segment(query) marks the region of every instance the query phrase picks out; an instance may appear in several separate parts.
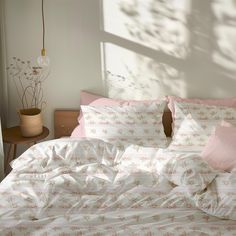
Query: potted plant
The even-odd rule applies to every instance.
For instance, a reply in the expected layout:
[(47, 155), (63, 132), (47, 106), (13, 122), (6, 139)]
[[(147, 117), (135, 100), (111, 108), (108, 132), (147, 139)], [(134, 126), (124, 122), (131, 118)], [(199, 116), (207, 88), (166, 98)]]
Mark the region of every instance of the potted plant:
[(25, 61), (15, 57), (13, 57), (13, 61), (8, 68), (9, 73), (9, 77), (12, 78), (21, 104), (21, 108), (18, 112), (20, 117), (20, 125), (22, 136), (26, 137), (30, 137), (35, 136), (41, 134), (43, 130), (43, 126), (42, 115), (41, 113), (46, 103), (43, 99), (43, 95), (42, 84), (49, 75), (49, 71), (47, 67), (38, 67), (32, 66), (30, 61)]

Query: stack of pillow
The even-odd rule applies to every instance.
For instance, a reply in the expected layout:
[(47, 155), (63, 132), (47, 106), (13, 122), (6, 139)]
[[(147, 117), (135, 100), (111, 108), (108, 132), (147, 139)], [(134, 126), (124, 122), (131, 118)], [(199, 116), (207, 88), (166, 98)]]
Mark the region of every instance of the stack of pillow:
[(172, 124), (173, 131), (172, 140), (168, 148), (175, 151), (194, 151), (202, 153), (202, 157), (210, 163), (213, 167), (217, 169), (230, 171), (236, 164), (236, 98), (216, 99), (185, 99), (172, 96), (162, 99), (144, 101), (120, 100), (107, 98), (82, 91), (81, 94), (81, 111), (78, 120), (79, 124), (72, 133), (72, 137), (81, 137), (98, 138), (109, 142), (118, 143), (122, 145), (129, 143), (139, 145), (163, 148), (167, 147), (167, 141), (162, 122), (162, 117), (167, 104), (172, 114), (173, 123)]
[(80, 125), (76, 127), (72, 134), (72, 137), (81, 137), (98, 138), (109, 142), (122, 144), (129, 143), (145, 146), (149, 146), (166, 147), (167, 142), (162, 123), (162, 116), (167, 103), (167, 98), (144, 101), (121, 100), (106, 98), (82, 91), (81, 94), (81, 111), (78, 120)]
[(186, 99), (170, 96), (168, 106), (172, 113), (173, 119), (173, 138), (169, 148), (173, 150), (180, 150), (201, 152), (201, 155), (213, 168), (224, 171), (231, 171), (236, 165), (236, 98), (216, 99)]

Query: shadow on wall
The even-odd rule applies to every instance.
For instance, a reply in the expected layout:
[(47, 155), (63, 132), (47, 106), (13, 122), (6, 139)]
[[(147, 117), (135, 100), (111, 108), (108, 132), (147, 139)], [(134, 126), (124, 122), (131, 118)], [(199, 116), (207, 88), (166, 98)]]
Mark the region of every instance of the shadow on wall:
[(105, 80), (109, 97), (128, 99), (132, 98), (139, 99), (149, 99), (171, 94), (186, 97), (223, 97), (235, 95), (236, 83), (236, 45), (233, 41), (236, 37), (236, 2), (232, 0), (172, 0), (168, 1), (158, 0), (112, 0), (102, 0), (103, 20), (102, 39), (103, 43)]

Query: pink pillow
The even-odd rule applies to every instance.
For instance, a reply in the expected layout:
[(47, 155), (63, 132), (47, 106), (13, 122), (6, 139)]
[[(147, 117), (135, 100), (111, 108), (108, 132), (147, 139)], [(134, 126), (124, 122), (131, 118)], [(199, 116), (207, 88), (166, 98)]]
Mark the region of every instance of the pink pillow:
[(207, 144), (201, 154), (202, 156), (213, 168), (224, 171), (231, 171), (236, 165), (236, 128), (232, 126), (217, 126), (215, 131), (211, 136), (209, 139)]
[(188, 98), (182, 98), (174, 96), (168, 96), (168, 106), (172, 113), (172, 116), (174, 119), (175, 115), (175, 102), (181, 102), (190, 103), (201, 104), (218, 106), (235, 107), (236, 107), (236, 97), (231, 98), (217, 99), (200, 99), (194, 98), (196, 99)]
[[(163, 99), (136, 101), (138, 100), (126, 100), (114, 99), (108, 98), (90, 93), (85, 91), (81, 91), (80, 96), (80, 105), (102, 106), (111, 106), (126, 105), (145, 104), (150, 104), (150, 103), (163, 101)], [(80, 111), (80, 114), (78, 118), (79, 125), (74, 129), (71, 135), (71, 137), (85, 137), (84, 125), (84, 121), (82, 111)], [(164, 100), (168, 100), (166, 99), (164, 99)]]

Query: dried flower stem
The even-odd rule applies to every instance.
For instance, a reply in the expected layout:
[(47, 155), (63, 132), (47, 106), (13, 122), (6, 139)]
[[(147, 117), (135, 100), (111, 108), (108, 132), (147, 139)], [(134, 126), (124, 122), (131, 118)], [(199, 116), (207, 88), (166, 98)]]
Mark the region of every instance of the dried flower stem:
[(8, 68), (7, 68), (9, 72), (9, 76), (13, 79), (14, 84), (16, 88), (17, 94), (21, 103), (21, 105), (23, 109), (32, 108), (38, 108), (42, 109), (45, 105), (46, 103), (43, 99), (43, 95), (42, 82), (46, 80), (49, 75), (49, 71), (48, 68), (36, 67), (31, 66), (30, 60), (26, 62), (22, 60), (15, 57), (13, 59), (13, 64), (12, 62)]

